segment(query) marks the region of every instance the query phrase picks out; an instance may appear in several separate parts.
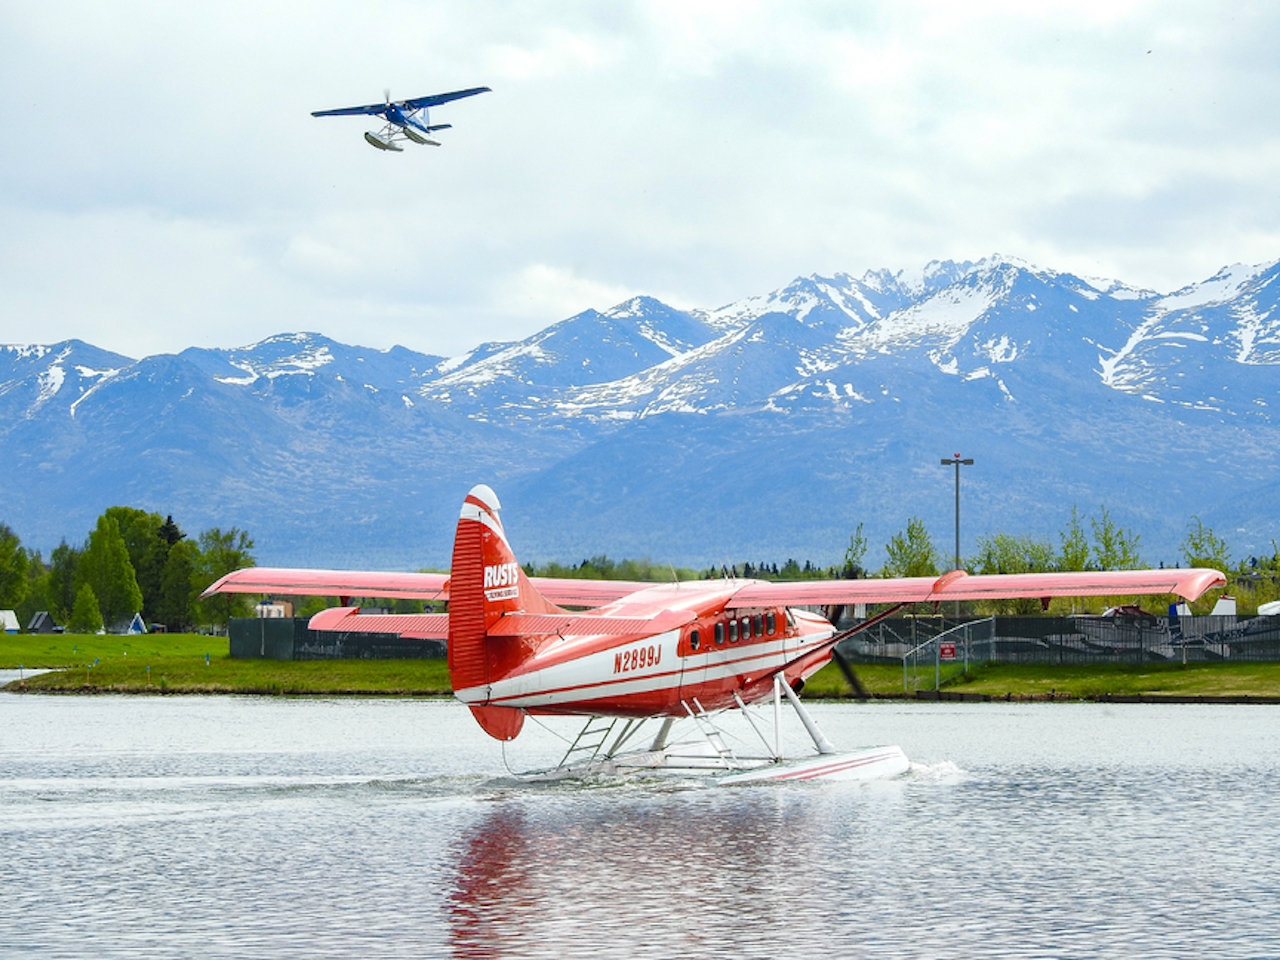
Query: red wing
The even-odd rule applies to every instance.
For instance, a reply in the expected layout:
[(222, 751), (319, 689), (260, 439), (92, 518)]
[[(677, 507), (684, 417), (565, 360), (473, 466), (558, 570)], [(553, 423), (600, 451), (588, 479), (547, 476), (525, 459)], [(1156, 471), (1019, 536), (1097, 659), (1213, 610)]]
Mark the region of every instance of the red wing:
[[(448, 574), (344, 571), (255, 567), (235, 571), (225, 576), (204, 591), (202, 597), (223, 593), (277, 594), (299, 596), (365, 597), (449, 600)], [(596, 607), (622, 598), (654, 584), (641, 582), (542, 578), (535, 577), (530, 579), (539, 592), (553, 603), (583, 607)]]
[(532, 636), (556, 634), (562, 636), (625, 635), (650, 636), (676, 629), (696, 619), (693, 612), (664, 610), (651, 617), (630, 618), (579, 614), (508, 615), (501, 618), (488, 632), (488, 636)]
[(595, 580), (531, 577), (530, 582), (546, 599), (561, 605), (585, 607), (596, 607), (625, 597), (640, 590), (656, 586), (657, 583), (610, 580)]
[(1175, 594), (1192, 601), (1209, 589), (1226, 584), (1222, 572), (1206, 569), (1163, 569), (1159, 570), (1111, 571), (996, 575), (970, 575), (957, 571), (938, 577), (884, 579), (880, 580), (838, 580), (777, 583), (757, 582), (746, 586), (735, 594), (734, 603), (769, 603), (789, 605), (871, 603), (930, 602), (948, 600), (981, 600), (1025, 597), (1042, 598), (1061, 596), (1118, 596), (1148, 594)]
[(350, 596), (379, 598), (436, 600), (447, 599), (448, 574), (345, 571), (254, 567), (235, 571), (226, 575), (203, 592), (202, 598), (218, 593), (280, 594), (294, 596)]
[[(685, 611), (662, 611), (649, 618), (631, 618), (598, 616), (587, 614), (549, 614), (527, 615), (518, 614), (505, 616), (488, 632), (488, 636), (532, 636), (558, 634), (562, 636), (583, 636), (604, 634), (649, 636), (675, 629), (695, 619), (695, 614)], [(364, 614), (352, 606), (323, 610), (310, 619), (309, 628), (316, 631), (396, 634), (411, 639), (448, 639), (448, 614)]]

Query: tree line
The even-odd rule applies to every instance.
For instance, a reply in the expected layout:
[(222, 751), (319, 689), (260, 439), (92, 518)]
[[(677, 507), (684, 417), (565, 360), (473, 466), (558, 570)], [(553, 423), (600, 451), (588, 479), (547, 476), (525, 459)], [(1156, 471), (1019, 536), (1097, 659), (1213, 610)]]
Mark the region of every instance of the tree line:
[(147, 625), (162, 624), (170, 631), (187, 630), (199, 624), (225, 623), (230, 616), (247, 614), (248, 601), (241, 595), (219, 595), (200, 602), (199, 593), (226, 573), (255, 564), (253, 540), (240, 528), (211, 528), (190, 539), (171, 517), (126, 506), (112, 506), (102, 514), (82, 545), (74, 546), (63, 540), (45, 559), (39, 550), (27, 550), (9, 526), (0, 522), (0, 608), (16, 610), (23, 627), (37, 611), (47, 611), (71, 632), (91, 632), (125, 623), (139, 613)]
[[(935, 576), (950, 568), (953, 561), (938, 548), (921, 518), (914, 517), (884, 545), (885, 562), (877, 571), (866, 568), (869, 545), (861, 523), (852, 534), (842, 562), (825, 566), (789, 558), (785, 562), (751, 561), (696, 570), (655, 563), (647, 559), (615, 561), (606, 556), (591, 557), (574, 566), (557, 563), (524, 564), (529, 576), (658, 581), (736, 577), (776, 580)], [(1052, 539), (1000, 532), (978, 536), (976, 553), (961, 558), (961, 566), (970, 573), (993, 574), (1139, 569), (1146, 566), (1140, 552), (1140, 534), (1117, 523), (1104, 505), (1096, 515), (1084, 517), (1075, 505), (1054, 543)], [(1241, 613), (1280, 597), (1280, 548), (1273, 541), (1271, 556), (1250, 557), (1234, 562), (1228, 543), (1197, 517), (1192, 518), (1180, 547), (1180, 563), (1188, 567), (1209, 567), (1228, 574), (1228, 589), (1239, 595)], [(1005, 615), (1027, 615), (1042, 612), (1038, 599), (995, 600), (972, 605), (977, 612)], [(1209, 607), (1220, 591), (1209, 594), (1197, 607)], [(1152, 607), (1165, 598), (1151, 598)]]

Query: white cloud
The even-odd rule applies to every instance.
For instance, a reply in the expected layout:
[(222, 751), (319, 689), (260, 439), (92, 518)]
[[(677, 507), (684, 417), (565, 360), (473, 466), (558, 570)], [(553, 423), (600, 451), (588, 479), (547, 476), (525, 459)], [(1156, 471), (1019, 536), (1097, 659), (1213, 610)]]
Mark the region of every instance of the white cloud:
[(579, 276), (571, 269), (543, 264), (531, 264), (498, 285), (495, 307), (499, 314), (539, 321), (549, 317), (564, 318), (590, 308), (605, 309), (635, 295), (636, 291), (628, 287), (603, 283)]
[[(876, 2), (862, 4), (753, 2), (551, 3), (267, 2), (251, 6), (15, 2), (0, 10), (0, 341), (52, 341), (75, 335), (126, 353), (249, 341), (286, 329), (319, 329), (336, 338), (454, 353), (485, 339), (514, 339), (588, 306), (605, 307), (633, 293), (674, 294), (687, 306), (715, 306), (811, 272), (914, 267), (932, 259), (1001, 253), (1166, 290), (1206, 277), (1224, 263), (1280, 257), (1280, 71), (1271, 52), (1280, 36), (1280, 8), (1169, 3)], [(360, 139), (376, 120), (309, 117), (311, 110), (442, 90), (477, 84), (495, 91), (432, 111), (446, 145), (381, 155)]]

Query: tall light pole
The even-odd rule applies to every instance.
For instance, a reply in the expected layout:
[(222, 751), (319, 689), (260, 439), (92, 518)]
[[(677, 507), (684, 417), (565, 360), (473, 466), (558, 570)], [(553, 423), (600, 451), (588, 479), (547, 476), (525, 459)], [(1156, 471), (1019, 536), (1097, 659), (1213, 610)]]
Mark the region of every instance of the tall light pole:
[[(940, 460), (942, 465), (954, 465), (955, 469), (955, 548), (953, 569), (960, 569), (961, 564), (960, 557), (960, 469), (961, 465), (973, 465), (975, 461), (971, 458), (961, 459), (960, 454), (956, 453), (953, 458)], [(955, 603), (955, 615), (959, 617), (959, 602), (958, 599)]]
[(955, 538), (954, 569), (960, 569), (960, 465), (974, 465), (973, 458), (961, 459), (960, 454), (956, 453), (952, 459), (941, 459), (941, 465), (955, 465)]

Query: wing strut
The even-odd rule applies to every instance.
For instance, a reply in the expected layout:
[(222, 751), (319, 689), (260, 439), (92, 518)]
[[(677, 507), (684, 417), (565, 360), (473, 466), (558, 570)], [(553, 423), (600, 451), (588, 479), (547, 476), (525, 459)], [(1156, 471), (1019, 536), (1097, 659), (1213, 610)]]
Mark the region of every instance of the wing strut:
[(781, 685), (782, 689), (814, 743), (819, 754), (828, 755), (838, 753), (836, 749), (825, 736), (804, 707), (789, 683), (784, 682), (780, 675), (775, 675), (774, 682)]

